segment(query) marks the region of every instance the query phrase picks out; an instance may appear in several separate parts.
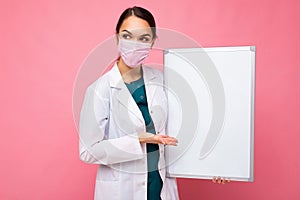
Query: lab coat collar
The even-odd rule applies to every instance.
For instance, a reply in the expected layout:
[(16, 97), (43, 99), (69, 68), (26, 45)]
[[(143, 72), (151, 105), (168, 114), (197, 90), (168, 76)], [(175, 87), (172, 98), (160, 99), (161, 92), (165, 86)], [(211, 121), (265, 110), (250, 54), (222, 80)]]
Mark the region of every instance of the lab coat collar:
[[(125, 84), (124, 83), (120, 72), (116, 61), (115, 63), (111, 70), (110, 85), (112, 87), (121, 89), (124, 88)], [(156, 76), (153, 72), (152, 70), (147, 67), (143, 65), (142, 64), (143, 76), (145, 84), (145, 85), (152, 81), (152, 80), (156, 78)]]
[[(118, 89), (116, 96), (115, 96), (122, 105), (128, 108), (128, 110), (132, 113), (144, 124), (144, 119), (140, 110), (134, 100), (132, 96), (126, 86), (122, 78), (121, 74), (119, 70), (116, 62), (112, 68), (111, 71), (109, 81), (110, 79), (110, 87)], [(155, 83), (156, 75), (150, 68), (143, 66), (142, 67), (143, 71), (143, 75), (146, 93), (148, 104), (149, 111), (150, 111), (152, 100), (154, 97), (155, 92), (158, 85), (156, 84)]]

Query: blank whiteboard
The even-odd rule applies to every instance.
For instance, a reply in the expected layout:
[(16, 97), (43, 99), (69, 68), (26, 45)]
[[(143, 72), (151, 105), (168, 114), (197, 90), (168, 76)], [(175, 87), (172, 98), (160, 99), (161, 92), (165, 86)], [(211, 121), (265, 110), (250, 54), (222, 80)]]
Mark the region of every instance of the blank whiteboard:
[(169, 146), (166, 148), (167, 170), (168, 176), (173, 177), (193, 178), (210, 179), (214, 177), (222, 177), (240, 181), (253, 181), (254, 127), (254, 104), (255, 70), (255, 46), (239, 46), (234, 47), (193, 48), (173, 49), (166, 49), (164, 52), (164, 74), (165, 86), (168, 99), (168, 115), (167, 134), (177, 138), (179, 142), (177, 147)]

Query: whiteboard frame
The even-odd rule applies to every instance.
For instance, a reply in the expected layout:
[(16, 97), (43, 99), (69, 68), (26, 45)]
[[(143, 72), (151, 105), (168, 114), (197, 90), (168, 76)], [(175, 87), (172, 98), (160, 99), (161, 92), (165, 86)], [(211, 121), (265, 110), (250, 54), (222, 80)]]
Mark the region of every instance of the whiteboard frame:
[[(246, 178), (234, 177), (235, 176), (230, 177), (226, 177), (231, 180), (240, 181), (253, 182), (254, 180), (254, 124), (255, 96), (255, 81), (256, 51), (256, 47), (254, 46), (233, 46), (229, 47), (218, 47), (196, 48), (179, 48), (165, 49), (164, 52), (164, 68), (165, 66), (165, 60), (166, 54), (170, 51), (176, 51), (176, 53), (181, 53), (194, 52), (201, 51), (201, 53), (206, 52), (215, 52), (222, 51), (220, 52), (237, 51), (251, 51), (251, 84), (250, 93), (251, 97), (250, 100), (251, 104), (250, 115), (251, 115), (250, 120), (250, 156), (250, 176)], [(167, 165), (167, 176), (170, 177), (186, 178), (207, 179), (211, 179), (214, 177), (218, 177), (218, 174), (212, 176), (200, 175), (182, 174), (174, 172), (172, 174), (169, 170), (169, 168)], [(166, 149), (166, 157), (168, 157), (167, 149)], [(164, 76), (166, 76), (166, 73), (164, 73)], [(168, 85), (165, 86), (168, 87)], [(165, 72), (165, 67), (164, 70)], [(217, 163), (220, 164), (222, 163)]]

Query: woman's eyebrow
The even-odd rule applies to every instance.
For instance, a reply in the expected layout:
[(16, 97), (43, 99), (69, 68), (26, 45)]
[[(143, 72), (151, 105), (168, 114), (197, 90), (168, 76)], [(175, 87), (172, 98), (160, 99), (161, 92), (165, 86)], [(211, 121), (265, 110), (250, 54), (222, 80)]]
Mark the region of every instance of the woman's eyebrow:
[(140, 36), (147, 36), (151, 37), (151, 35), (147, 33), (148, 34), (143, 34)]
[(126, 32), (131, 35), (133, 34), (127, 30), (123, 30), (122, 32)]
[[(142, 37), (148, 36), (151, 37), (151, 34), (147, 33), (140, 35)], [(133, 35), (131, 32), (125, 29), (125, 30), (120, 31), (122, 32), (126, 32), (131, 35)]]

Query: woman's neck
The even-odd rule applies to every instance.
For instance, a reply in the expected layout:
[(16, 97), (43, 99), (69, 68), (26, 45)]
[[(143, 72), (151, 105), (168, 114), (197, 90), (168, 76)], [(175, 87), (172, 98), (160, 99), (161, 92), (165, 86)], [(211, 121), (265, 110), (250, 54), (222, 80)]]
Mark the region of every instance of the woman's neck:
[(117, 65), (121, 74), (122, 78), (124, 82), (129, 83), (138, 79), (141, 77), (141, 66), (135, 68), (131, 68), (127, 65), (124, 62), (120, 56), (119, 62), (118, 60)]

